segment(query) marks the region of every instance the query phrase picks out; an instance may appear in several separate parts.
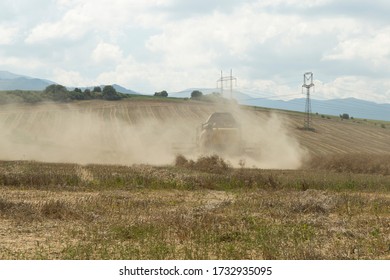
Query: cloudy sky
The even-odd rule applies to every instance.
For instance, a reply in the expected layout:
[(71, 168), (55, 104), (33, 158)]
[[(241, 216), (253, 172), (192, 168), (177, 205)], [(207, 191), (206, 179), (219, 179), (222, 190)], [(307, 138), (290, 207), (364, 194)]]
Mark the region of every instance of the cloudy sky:
[(261, 96), (300, 97), (304, 73), (311, 70), (314, 74), (316, 88), (313, 98), (328, 99), (342, 97), (353, 97), (390, 104), (390, 0), (247, 0), (92, 0), (1, 0), (0, 5), (0, 69), (30, 76), (49, 79), (67, 86), (84, 86), (116, 83), (142, 93), (151, 93), (165, 89), (170, 92), (199, 87), (214, 88), (221, 70), (227, 75), (231, 68), (237, 80), (237, 90)]

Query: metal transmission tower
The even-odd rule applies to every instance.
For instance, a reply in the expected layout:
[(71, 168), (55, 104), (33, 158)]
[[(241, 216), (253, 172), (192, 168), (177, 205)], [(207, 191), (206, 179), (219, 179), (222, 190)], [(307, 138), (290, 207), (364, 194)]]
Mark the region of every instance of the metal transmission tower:
[(217, 80), (217, 88), (219, 88), (219, 83), (221, 86), (221, 94), (223, 97), (224, 83), (225, 82), (230, 82), (230, 99), (234, 98), (233, 97), (233, 81), (235, 81), (235, 85), (237, 86), (237, 78), (232, 76), (232, 70), (230, 70), (230, 76), (223, 76), (223, 73), (221, 69), (221, 78)]
[(311, 110), (310, 91), (310, 90), (313, 86), (314, 88), (313, 78), (313, 74), (312, 72), (308, 72), (304, 74), (304, 82), (302, 86), (302, 92), (304, 87), (305, 89), (306, 87), (306, 101), (305, 110), (304, 129), (307, 130), (313, 130), (313, 128), (311, 126), (312, 119), (311, 121), (312, 114)]

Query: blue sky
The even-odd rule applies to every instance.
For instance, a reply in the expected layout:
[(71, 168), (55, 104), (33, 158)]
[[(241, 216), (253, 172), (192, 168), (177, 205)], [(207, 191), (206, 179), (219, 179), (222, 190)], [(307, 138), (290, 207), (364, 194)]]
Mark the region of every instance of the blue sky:
[(390, 103), (390, 2), (383, 0), (372, 1), (352, 0), (335, 1), (331, 0), (248, 0), (242, 1), (224, 0), (143, 0), (38, 0), (34, 1), (2, 0), (0, 4), (0, 70), (6, 70), (20, 74), (49, 79), (68, 86), (84, 86), (116, 83), (142, 93), (151, 93), (165, 89), (169, 92), (198, 87), (214, 87), (222, 69), (227, 75), (231, 68), (238, 80), (237, 89), (261, 96), (283, 96), (300, 97), (303, 73), (310, 71), (314, 73), (316, 87), (313, 98), (324, 99), (354, 97), (384, 103)]

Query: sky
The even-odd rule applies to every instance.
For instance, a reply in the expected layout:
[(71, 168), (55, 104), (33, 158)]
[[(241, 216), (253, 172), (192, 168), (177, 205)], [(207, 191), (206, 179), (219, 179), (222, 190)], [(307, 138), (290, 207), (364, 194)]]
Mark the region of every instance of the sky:
[(390, 103), (390, 1), (384, 0), (243, 0), (239, 1), (227, 0), (57, 0), (1, 0), (0, 5), (0, 70), (51, 80), (67, 86), (87, 86), (109, 84), (118, 84), (138, 92), (148, 94), (163, 90), (174, 92), (190, 88), (215, 88), (222, 71), (224, 76), (228, 76), (231, 69), (237, 80), (236, 89), (254, 96), (289, 98), (302, 97), (303, 73), (313, 72), (315, 88), (312, 94), (312, 98), (325, 99), (353, 97), (383, 103)]

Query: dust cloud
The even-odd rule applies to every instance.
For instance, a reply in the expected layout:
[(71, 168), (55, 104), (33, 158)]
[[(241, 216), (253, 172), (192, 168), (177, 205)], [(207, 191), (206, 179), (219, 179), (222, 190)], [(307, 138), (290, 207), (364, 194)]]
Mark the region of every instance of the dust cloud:
[(256, 154), (255, 158), (250, 158), (248, 162), (248, 167), (255, 166), (253, 167), (268, 169), (295, 169), (299, 168), (308, 156), (308, 152), (300, 145), (298, 141), (293, 135), (293, 128), (288, 125), (288, 120), (282, 116), (275, 113), (272, 113), (266, 117), (261, 119), (254, 114), (250, 115), (243, 113), (240, 114), (242, 122), (243, 138), (246, 142), (249, 148), (255, 150)]
[(14, 107), (2, 106), (0, 112), (0, 160), (33, 160), (37, 161), (86, 164), (92, 163), (101, 164), (121, 164), (125, 165), (142, 164), (164, 165), (173, 163), (177, 154), (182, 154), (189, 158), (195, 158), (200, 156), (196, 146), (196, 128), (207, 119), (208, 115), (215, 111), (230, 111), (241, 125), (242, 137), (247, 148), (253, 152), (249, 155), (220, 155), (232, 165), (249, 167), (291, 169), (299, 168), (307, 154), (293, 136), (288, 125), (288, 120), (275, 114), (268, 115), (267, 113), (241, 109), (236, 105), (212, 105), (191, 104), (199, 109), (196, 115), (185, 114), (176, 108), (180, 105), (165, 106), (159, 107), (159, 115), (155, 114), (155, 105), (149, 104), (136, 115), (128, 114), (133, 109), (125, 107), (127, 103), (102, 102), (85, 105), (60, 105), (52, 104)]
[(219, 106), (218, 110), (223, 111), (231, 112), (240, 126), (244, 149), (244, 155), (234, 156), (228, 154), (222, 155), (223, 158), (228, 160), (230, 164), (235, 167), (242, 166), (249, 168), (278, 169), (298, 169), (307, 160), (309, 153), (300, 144), (294, 136), (294, 131), (296, 129), (286, 116), (272, 111), (257, 111), (253, 109), (244, 108), (233, 104), (227, 105)]

